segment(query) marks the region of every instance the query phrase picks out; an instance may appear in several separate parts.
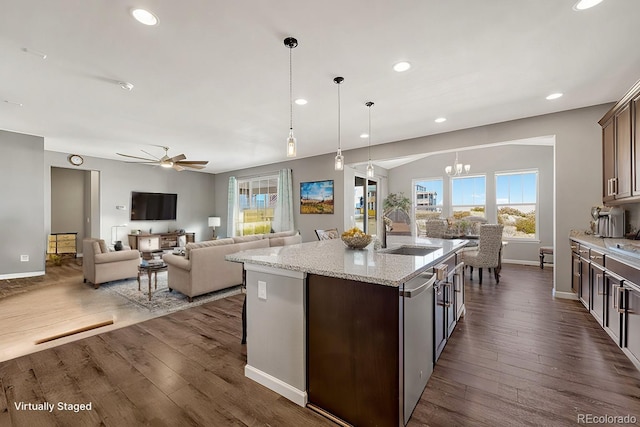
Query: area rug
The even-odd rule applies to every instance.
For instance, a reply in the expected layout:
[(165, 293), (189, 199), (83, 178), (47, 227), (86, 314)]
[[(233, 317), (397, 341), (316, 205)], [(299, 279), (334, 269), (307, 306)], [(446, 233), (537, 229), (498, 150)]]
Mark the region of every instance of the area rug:
[(193, 302), (189, 302), (187, 296), (174, 290), (169, 293), (167, 277), (167, 271), (159, 272), (157, 278), (157, 290), (152, 285), (152, 295), (150, 301), (148, 297), (148, 279), (146, 275), (141, 278), (141, 291), (138, 290), (138, 283), (136, 279), (131, 279), (115, 281), (103, 284), (98, 288), (102, 291), (118, 295), (125, 298), (131, 303), (155, 313), (169, 313), (200, 305), (241, 293), (242, 290), (240, 285), (199, 296), (193, 298)]

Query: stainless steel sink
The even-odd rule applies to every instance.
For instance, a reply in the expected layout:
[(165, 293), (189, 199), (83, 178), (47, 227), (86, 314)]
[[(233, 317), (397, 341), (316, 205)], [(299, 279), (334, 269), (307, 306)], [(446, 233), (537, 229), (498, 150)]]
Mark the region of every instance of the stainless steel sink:
[(429, 254), (440, 249), (440, 247), (427, 247), (405, 246), (401, 246), (396, 248), (395, 248), (384, 251), (385, 253), (392, 254), (404, 255), (415, 256), (424, 256)]

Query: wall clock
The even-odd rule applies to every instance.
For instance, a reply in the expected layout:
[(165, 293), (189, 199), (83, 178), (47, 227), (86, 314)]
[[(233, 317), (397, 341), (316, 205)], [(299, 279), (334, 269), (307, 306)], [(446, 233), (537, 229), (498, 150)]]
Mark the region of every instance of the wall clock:
[(80, 156), (80, 155), (72, 154), (68, 156), (68, 160), (71, 164), (75, 166), (79, 166), (83, 164), (84, 159)]

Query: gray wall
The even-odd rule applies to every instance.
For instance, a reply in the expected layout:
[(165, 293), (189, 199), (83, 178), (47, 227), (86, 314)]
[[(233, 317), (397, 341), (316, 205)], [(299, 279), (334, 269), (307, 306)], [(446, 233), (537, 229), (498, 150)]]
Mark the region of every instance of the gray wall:
[[(0, 177), (2, 181), (0, 188), (0, 234), (4, 242), (0, 247), (0, 280), (15, 277), (25, 277), (44, 274), (46, 243), (47, 236), (45, 231), (44, 208), (44, 175), (43, 171), (44, 157), (43, 153), (44, 138), (4, 131), (0, 131), (0, 147), (5, 160), (0, 170)], [(20, 255), (29, 255), (29, 262), (20, 262)]]
[(90, 181), (86, 176), (90, 176), (90, 172), (79, 170), (51, 167), (51, 233), (59, 233), (76, 232), (78, 249), (85, 235), (85, 217), (90, 215), (85, 212), (86, 207), (85, 198), (86, 194), (85, 183)]
[[(100, 195), (99, 214), (97, 218), (92, 215), (93, 221), (99, 221), (99, 226), (91, 223), (91, 229), (100, 231), (98, 236), (111, 243), (113, 226), (127, 224), (127, 226), (118, 229), (118, 238), (126, 242), (126, 234), (133, 229), (160, 232), (172, 231), (176, 229), (184, 229), (190, 232), (195, 232), (197, 241), (210, 239), (211, 232), (207, 225), (207, 218), (214, 214), (214, 175), (205, 173), (186, 171), (179, 172), (158, 167), (139, 165), (113, 160), (85, 157), (85, 163), (77, 169), (88, 171), (99, 171), (99, 191)], [(131, 191), (178, 193), (177, 221), (130, 221)], [(44, 208), (46, 234), (50, 232), (51, 208), (48, 202), (51, 186), (49, 170), (53, 167), (68, 167), (67, 154), (48, 151), (44, 151), (44, 161), (47, 172), (44, 186), (46, 204)], [(125, 206), (125, 210), (115, 209), (118, 205)], [(92, 209), (98, 209), (94, 202)]]
[[(218, 230), (217, 235), (222, 237), (227, 235), (227, 206), (228, 182), (230, 175), (239, 178), (266, 174), (286, 168), (292, 169), (294, 208), (294, 216), (295, 228), (300, 230), (304, 242), (317, 240), (314, 231), (316, 229), (334, 228), (343, 229), (344, 195), (344, 180), (343, 173), (334, 171), (334, 154), (330, 154), (278, 163), (215, 175), (215, 197), (216, 215), (221, 217), (221, 226)], [(300, 182), (327, 180), (334, 179), (334, 214), (300, 214)]]
[[(525, 242), (512, 239), (506, 247), (503, 255), (506, 260), (523, 261), (535, 264), (539, 261), (538, 254), (539, 246), (553, 246), (553, 178), (554, 170), (553, 166), (554, 152), (553, 146), (535, 145), (514, 145), (510, 144), (476, 149), (459, 152), (460, 162), (472, 164), (471, 174), (486, 174), (487, 191), (486, 196), (486, 211), (489, 222), (495, 223), (497, 210), (495, 200), (495, 173), (527, 169), (535, 169), (539, 171), (538, 194), (539, 199), (538, 218), (539, 240)], [(456, 157), (453, 152), (432, 155), (389, 170), (389, 192), (404, 192), (408, 197), (412, 197), (412, 179), (443, 177), (444, 202), (451, 199), (445, 195), (450, 195), (450, 181), (444, 172), (444, 165), (451, 165)], [(444, 215), (451, 215), (449, 211)]]

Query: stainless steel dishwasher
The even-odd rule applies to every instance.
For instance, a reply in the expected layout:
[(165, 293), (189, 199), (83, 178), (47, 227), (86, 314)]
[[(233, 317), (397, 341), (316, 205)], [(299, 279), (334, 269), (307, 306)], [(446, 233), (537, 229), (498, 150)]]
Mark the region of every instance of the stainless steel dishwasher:
[(433, 318), (434, 296), (433, 286), (437, 277), (433, 273), (429, 272), (420, 275), (405, 283), (400, 292), (400, 301), (404, 316), (403, 325), (403, 368), (404, 424), (407, 423), (422, 393), (433, 370), (433, 346), (434, 342), (433, 335)]

